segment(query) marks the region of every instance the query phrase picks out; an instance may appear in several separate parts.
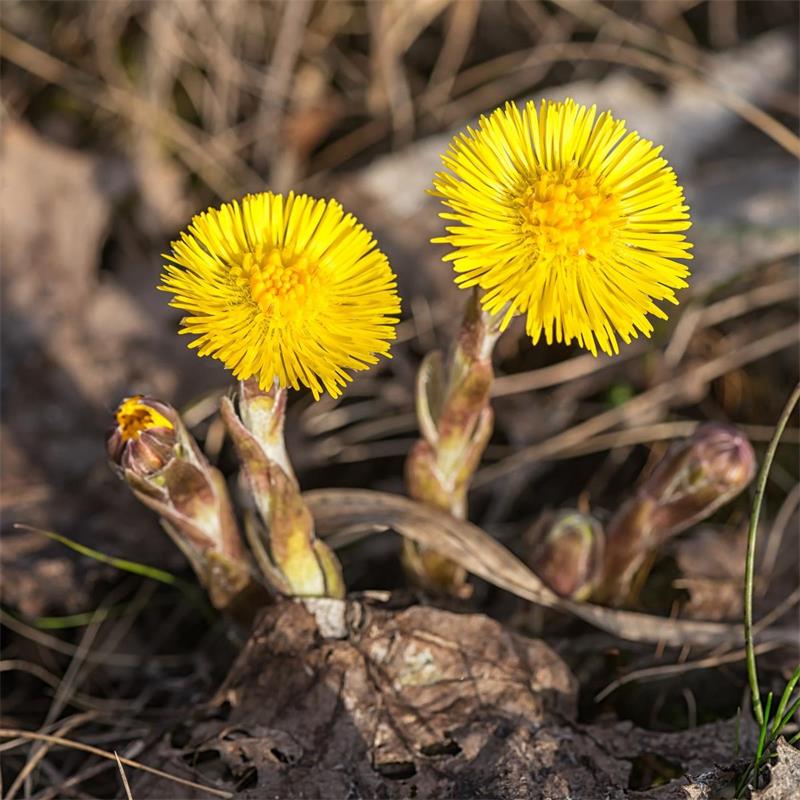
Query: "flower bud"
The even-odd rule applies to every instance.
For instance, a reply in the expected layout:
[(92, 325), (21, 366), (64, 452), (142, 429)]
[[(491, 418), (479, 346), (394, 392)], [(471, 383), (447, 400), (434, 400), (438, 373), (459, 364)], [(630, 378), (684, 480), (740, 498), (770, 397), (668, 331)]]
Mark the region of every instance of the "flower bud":
[(734, 427), (718, 423), (710, 423), (699, 426), (691, 437), (667, 454), (643, 485), (641, 490), (656, 502), (651, 523), (661, 541), (678, 533), (709, 516), (717, 509), (738, 495), (751, 481), (755, 475), (756, 461), (752, 447), (744, 435)]
[(607, 547), (598, 599), (622, 600), (627, 594), (633, 577), (650, 554), (670, 538), (708, 517), (720, 507), (738, 495), (753, 479), (756, 467), (755, 455), (746, 437), (734, 427), (718, 423), (710, 423), (698, 427), (692, 436), (672, 447), (653, 471), (641, 484), (634, 497), (622, 506), (608, 526)]
[(600, 522), (587, 514), (572, 510), (563, 510), (554, 515), (550, 514), (544, 516), (525, 537), (530, 544), (531, 553), (528, 560), (535, 573), (555, 592), (563, 597), (582, 599), (588, 595), (602, 565), (604, 545), (604, 533)]
[(128, 484), (141, 502), (160, 515), (163, 527), (187, 557), (216, 608), (227, 609), (251, 587), (251, 576), (222, 473), (210, 465), (186, 429), (174, 408), (150, 397), (134, 396), (123, 400), (116, 412), (117, 425), (109, 435), (107, 448), (113, 467)]
[(156, 472), (164, 467), (174, 454), (177, 438), (174, 425), (170, 418), (172, 410), (152, 398), (136, 396), (123, 400), (116, 412), (117, 425), (110, 434), (107, 444), (108, 455), (114, 465), (123, 471), (130, 470), (143, 477)]
[(260, 390), (255, 379), (240, 383), (239, 400), (240, 418), (228, 397), (222, 400), (221, 413), (227, 429), (234, 443), (257, 513), (249, 513), (246, 520), (248, 539), (262, 572), (276, 590), (294, 596), (315, 596), (344, 597), (345, 588), (339, 563), (332, 550), (315, 536), (313, 519), (304, 502), (285, 448), (283, 433), (286, 397), (285, 390), (275, 387), (267, 392)]

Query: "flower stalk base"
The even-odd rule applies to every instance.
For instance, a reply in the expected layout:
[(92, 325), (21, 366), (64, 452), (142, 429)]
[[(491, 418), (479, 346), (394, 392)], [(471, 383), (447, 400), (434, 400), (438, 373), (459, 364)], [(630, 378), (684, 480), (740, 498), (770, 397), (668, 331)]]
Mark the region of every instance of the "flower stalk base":
[(253, 508), (247, 509), (245, 519), (247, 537), (261, 571), (276, 591), (290, 596), (343, 598), (345, 594), (345, 587), (339, 563), (332, 550), (315, 536), (313, 519), (302, 498), (299, 486), (287, 454), (283, 434), (287, 391), (276, 385), (269, 391), (261, 391), (255, 378), (240, 384), (238, 417), (229, 398), (223, 398), (221, 409), (223, 419), (234, 443), (253, 502)]

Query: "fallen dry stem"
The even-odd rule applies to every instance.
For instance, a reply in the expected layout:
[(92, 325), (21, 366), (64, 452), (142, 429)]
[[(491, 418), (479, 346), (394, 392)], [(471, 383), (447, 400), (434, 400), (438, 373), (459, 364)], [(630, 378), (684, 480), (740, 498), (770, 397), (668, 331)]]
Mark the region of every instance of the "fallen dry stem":
[(538, 369), (496, 378), (492, 389), (492, 397), (501, 397), (540, 389), (562, 384), (589, 375), (593, 375), (604, 368), (617, 365), (647, 352), (646, 342), (639, 342), (631, 345), (614, 357), (604, 355), (596, 357), (589, 353), (584, 354)]
[[(686, 437), (690, 436), (701, 423), (694, 421), (672, 421), (652, 424), (596, 436), (582, 442), (577, 442), (573, 446), (552, 457), (558, 459), (567, 459), (589, 454), (611, 450), (616, 448)], [(767, 426), (747, 425), (736, 425), (751, 441), (770, 441), (773, 430)], [(800, 444), (800, 429), (795, 428), (788, 431), (784, 444)]]
[[(759, 576), (771, 576), (775, 568), (784, 533), (797, 509), (800, 504), (800, 483), (797, 483), (786, 496), (778, 512), (768, 533), (759, 570)], [(791, 438), (791, 429), (786, 429), (782, 438), (783, 443), (790, 442), (795, 444), (798, 443)], [(761, 587), (759, 593), (763, 593), (765, 587)]]
[(598, 30), (603, 29), (603, 33), (618, 33), (620, 40), (628, 40), (637, 44), (642, 48), (657, 49), (664, 58), (671, 58), (673, 52), (678, 53), (692, 68), (698, 68), (702, 60), (702, 52), (690, 43), (661, 30), (657, 30), (640, 22), (625, 18), (612, 9), (591, 0), (554, 0), (555, 4), (582, 21), (594, 25)]

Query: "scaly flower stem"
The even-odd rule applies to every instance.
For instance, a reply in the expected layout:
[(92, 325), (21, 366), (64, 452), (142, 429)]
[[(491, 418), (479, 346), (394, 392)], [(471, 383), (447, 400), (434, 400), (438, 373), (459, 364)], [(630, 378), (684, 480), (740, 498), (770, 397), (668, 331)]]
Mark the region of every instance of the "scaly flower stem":
[(758, 522), (769, 473), (780, 439), (795, 407), (800, 399), (800, 382), (790, 396), (783, 410), (768, 448), (757, 479), (756, 490), (749, 526), (745, 571), (744, 602), (744, 632), (747, 656), (746, 661), (753, 711), (757, 722), (761, 727), (764, 723), (764, 714), (761, 703), (754, 644), (753, 625), (753, 598), (754, 572)]
[(285, 447), (284, 430), (286, 391), (275, 384), (270, 391), (261, 391), (255, 378), (240, 383), (238, 417), (230, 400), (223, 397), (221, 409), (223, 419), (234, 443), (258, 513), (248, 512), (245, 519), (247, 536), (261, 571), (275, 590), (283, 594), (305, 597), (344, 597), (345, 588), (338, 560), (328, 546), (316, 537), (313, 518), (305, 504)]
[[(498, 319), (482, 311), (477, 291), (472, 293), (446, 372), (439, 352), (430, 353), (424, 360), (418, 373), (416, 403), (421, 436), (412, 448), (406, 463), (406, 480), (409, 493), (413, 498), (450, 513), (461, 520), (466, 517), (468, 488), (492, 432), (493, 414), (490, 404), (490, 392), (493, 379), (492, 352), (499, 334)], [(428, 591), (466, 597), (470, 592), (465, 569), (431, 549), (404, 539), (403, 548), (403, 564), (411, 580)]]

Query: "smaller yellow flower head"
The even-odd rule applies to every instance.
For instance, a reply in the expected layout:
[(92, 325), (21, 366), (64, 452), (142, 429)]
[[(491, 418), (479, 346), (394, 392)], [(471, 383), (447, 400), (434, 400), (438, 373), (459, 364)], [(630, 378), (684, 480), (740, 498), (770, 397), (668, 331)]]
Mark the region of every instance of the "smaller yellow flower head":
[(453, 261), (459, 286), (483, 288), (482, 306), (493, 315), (504, 311), (503, 328), (516, 313), (527, 313), (526, 330), (536, 344), (544, 333), (545, 341), (576, 341), (596, 355), (598, 347), (609, 354), (618, 352), (617, 334), (627, 343), (640, 332), (648, 336), (654, 328), (646, 315), (667, 318), (655, 301), (676, 303), (675, 290), (686, 286), (687, 267), (674, 259), (691, 259), (683, 232), (691, 225), (681, 186), (657, 147), (634, 132), (626, 135), (625, 123), (574, 102), (542, 101), (538, 110), (531, 101), (522, 109), (512, 102), (480, 119), (479, 126), (455, 137), (442, 160), (449, 172), (437, 173), (434, 192), (452, 212), (440, 215), (458, 224), (447, 228), (448, 235), (434, 240), (454, 247), (444, 258)]
[(169, 420), (155, 409), (143, 403), (141, 395), (135, 395), (122, 401), (116, 412), (117, 425), (123, 442), (138, 439), (142, 432), (154, 428), (165, 428), (171, 430), (175, 427)]
[(371, 234), (335, 201), (324, 201), (304, 195), (261, 193), (211, 209), (194, 217), (187, 231), (172, 246), (159, 288), (175, 295), (170, 305), (188, 312), (180, 332), (197, 336), (190, 344), (200, 355), (216, 357), (241, 380), (256, 376), (262, 389), (268, 389), (276, 379), (282, 387), (305, 385), (317, 399), (324, 389), (335, 398), (350, 377), (347, 370), (362, 370), (377, 362), (379, 355), (389, 356), (389, 343), (394, 337), (400, 309), (395, 276)]

